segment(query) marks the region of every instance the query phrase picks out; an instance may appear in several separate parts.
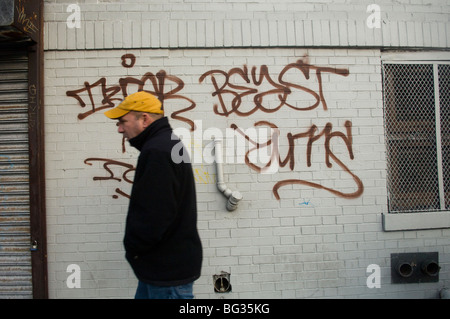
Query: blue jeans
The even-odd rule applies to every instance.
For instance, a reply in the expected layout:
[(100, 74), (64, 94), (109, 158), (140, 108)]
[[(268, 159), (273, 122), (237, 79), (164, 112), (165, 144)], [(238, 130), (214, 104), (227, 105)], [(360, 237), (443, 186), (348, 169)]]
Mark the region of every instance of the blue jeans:
[(166, 287), (164, 286), (157, 286), (149, 284), (139, 281), (135, 296), (135, 299), (193, 299), (193, 283), (183, 285)]

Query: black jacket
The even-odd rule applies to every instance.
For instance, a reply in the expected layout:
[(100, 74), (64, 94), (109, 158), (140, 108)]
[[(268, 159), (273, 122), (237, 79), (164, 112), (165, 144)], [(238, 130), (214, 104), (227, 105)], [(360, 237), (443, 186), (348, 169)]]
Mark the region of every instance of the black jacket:
[(197, 228), (197, 210), (195, 184), (191, 164), (187, 161), (173, 161), (171, 156), (174, 146), (179, 149), (181, 141), (172, 136), (172, 131), (167, 118), (164, 117), (155, 121), (141, 134), (130, 140), (130, 144), (140, 151), (133, 184), (125, 230), (124, 243), (127, 259), (139, 280), (150, 284), (164, 286), (173, 286), (189, 283), (199, 278), (201, 270), (202, 258), (202, 247)]

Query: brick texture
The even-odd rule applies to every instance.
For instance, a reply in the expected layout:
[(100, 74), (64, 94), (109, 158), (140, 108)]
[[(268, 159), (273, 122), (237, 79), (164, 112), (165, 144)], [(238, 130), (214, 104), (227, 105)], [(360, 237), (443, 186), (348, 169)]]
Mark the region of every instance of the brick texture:
[[(448, 229), (383, 232), (381, 213), (387, 212), (386, 173), (381, 66), (382, 49), (422, 49), (439, 51), (439, 59), (449, 60), (446, 49), (450, 43), (447, 1), (377, 1), (381, 9), (381, 29), (367, 27), (367, 5), (356, 1), (304, 1), (284, 0), (224, 1), (220, 0), (112, 1), (90, 0), (78, 1), (81, 17), (81, 28), (67, 28), (69, 0), (46, 0), (45, 5), (45, 135), (49, 291), (51, 298), (131, 298), (135, 293), (136, 279), (124, 257), (122, 241), (129, 194), (138, 152), (123, 142), (114, 122), (101, 113), (140, 88), (156, 93), (163, 101), (166, 115), (191, 152), (198, 199), (198, 225), (204, 248), (203, 274), (193, 288), (198, 298), (436, 298), (440, 288), (449, 286), (450, 236)], [(423, 285), (394, 285), (390, 283), (390, 253), (438, 250), (441, 264), (440, 282)], [(228, 212), (225, 207), (226, 199), (217, 189), (215, 165), (211, 160), (213, 135), (224, 137), (224, 176), (226, 185), (244, 195), (236, 211)], [(220, 294), (213, 291), (213, 276), (223, 271), (231, 274), (232, 293)], [(373, 263), (381, 268), (381, 288), (367, 288), (367, 269)], [(68, 268), (72, 264), (80, 265), (82, 288), (67, 288)], [(435, 56), (424, 50), (421, 60)], [(270, 159), (280, 165), (268, 167)], [(253, 150), (259, 142), (260, 152)]]
[[(267, 49), (127, 50), (51, 51), (45, 52), (47, 190), (50, 294), (56, 298), (128, 298), (133, 296), (136, 281), (123, 256), (122, 239), (128, 199), (120, 194), (129, 192), (131, 186), (125, 179), (133, 176), (125, 173), (128, 165), (134, 165), (138, 154), (127, 143), (122, 153), (122, 142), (114, 123), (104, 117), (100, 108), (110, 102), (115, 105), (123, 96), (123, 90), (107, 97), (114, 87), (128, 78), (141, 79), (144, 74), (166, 72), (164, 108), (173, 127), (184, 136), (193, 158), (201, 159), (193, 163), (197, 186), (200, 232), (204, 247), (204, 261), (202, 275), (195, 285), (196, 298), (275, 298), (378, 297), (394, 296), (435, 297), (438, 286), (415, 286), (406, 292), (390, 283), (389, 257), (391, 252), (412, 249), (439, 250), (443, 263), (448, 262), (449, 235), (443, 230), (402, 233), (383, 233), (380, 213), (386, 210), (385, 163), (380, 69), (380, 54), (378, 50), (273, 48)], [(271, 173), (258, 172), (245, 163), (242, 155), (254, 145), (247, 142), (240, 156), (230, 152), (233, 162), (224, 162), (225, 181), (231, 189), (240, 191), (244, 198), (235, 212), (225, 210), (225, 199), (216, 188), (215, 166), (207, 158), (212, 133), (225, 136), (234, 124), (249, 135), (259, 121), (269, 122), (280, 129), (279, 157), (285, 159), (289, 151), (288, 134), (305, 134), (294, 141), (292, 168), (288, 164)], [(223, 93), (223, 110), (217, 97), (210, 72), (222, 87), (225, 80), (223, 73), (238, 67), (249, 80), (235, 72), (228, 81), (255, 91), (248, 96), (243, 96), (238, 111), (224, 116), (224, 110), (232, 111), (231, 100), (246, 90), (226, 86), (236, 94)], [(266, 92), (261, 105), (274, 108), (280, 104), (279, 96), (270, 92), (282, 83), (290, 85), (291, 90), (285, 102), (298, 109), (283, 105), (277, 112), (255, 109), (255, 95)], [(222, 271), (231, 273), (233, 293), (221, 295), (213, 292), (212, 276)], [(369, 289), (366, 285), (366, 266), (377, 263), (381, 268), (381, 289)], [(77, 263), (81, 269), (81, 289), (68, 289), (66, 267)], [(328, 127), (341, 137), (331, 137), (328, 153), (324, 134), (314, 142), (308, 155), (308, 132), (313, 126), (316, 137)], [(277, 182), (298, 178), (316, 185), (287, 185), (279, 189), (279, 201), (272, 191)], [(262, 69), (269, 71), (258, 85), (250, 74), (254, 66), (257, 80)], [(237, 133), (228, 149), (237, 153), (239, 142)], [(360, 196), (353, 196), (359, 187), (351, 173), (365, 186)], [(196, 107), (178, 114), (185, 119), (172, 118), (175, 113), (192, 105)], [(298, 67), (308, 62), (309, 79)], [(129, 94), (138, 88), (131, 82), (124, 87)], [(316, 107), (311, 107), (321, 91), (323, 98)], [(151, 81), (146, 81), (143, 89), (154, 91)], [(262, 167), (269, 160), (261, 154), (262, 162), (252, 161)], [(169, 93), (181, 84), (185, 85), (174, 96)], [(448, 282), (448, 271), (441, 273), (442, 282)], [(330, 152), (335, 156), (327, 166), (326, 159)], [(198, 125), (193, 132), (187, 119)], [(104, 80), (106, 91), (102, 91), (99, 80)], [(321, 68), (321, 81), (317, 78), (317, 68)], [(355, 156), (350, 158), (348, 146)], [(268, 141), (265, 134), (260, 142)], [(107, 162), (110, 172), (104, 168)]]
[(446, 48), (450, 46), (450, 24), (448, 20), (449, 4), (444, 0), (436, 1), (431, 5), (417, 1), (403, 1), (395, 3), (385, 0), (373, 2), (379, 7), (380, 27), (368, 27), (367, 20), (372, 21), (372, 11), (367, 11), (369, 3), (365, 4), (355, 0), (343, 2), (323, 1), (303, 1), (289, 0), (279, 1), (263, 0), (248, 2), (233, 2), (222, 0), (181, 2), (177, 0), (165, 1), (134, 1), (130, 3), (123, 1), (78, 1), (81, 27), (77, 30), (67, 28), (67, 20), (71, 18), (75, 11), (66, 12), (71, 1), (46, 0), (45, 5), (45, 48), (51, 50), (80, 49), (137, 49), (145, 47), (159, 48), (214, 47), (302, 46), (329, 47), (343, 46), (362, 47), (403, 47)]

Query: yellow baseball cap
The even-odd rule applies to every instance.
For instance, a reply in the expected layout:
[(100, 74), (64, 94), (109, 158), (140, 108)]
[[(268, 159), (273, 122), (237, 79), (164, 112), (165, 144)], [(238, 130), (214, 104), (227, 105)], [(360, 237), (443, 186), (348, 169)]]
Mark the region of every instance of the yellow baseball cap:
[(165, 114), (161, 107), (162, 103), (153, 95), (144, 91), (140, 91), (127, 96), (119, 105), (112, 109), (105, 112), (104, 113), (106, 116), (112, 119), (117, 119), (125, 115), (131, 111), (135, 111), (142, 112), (160, 114)]

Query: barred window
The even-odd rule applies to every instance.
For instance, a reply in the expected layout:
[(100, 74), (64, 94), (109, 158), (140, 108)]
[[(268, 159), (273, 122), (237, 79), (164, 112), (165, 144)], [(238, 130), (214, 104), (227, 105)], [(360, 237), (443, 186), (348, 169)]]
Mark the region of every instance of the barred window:
[(387, 164), (388, 208), (390, 213), (420, 212), (450, 210), (450, 167), (449, 163), (450, 143), (450, 64), (428, 63), (413, 64), (383, 63), (383, 89)]

